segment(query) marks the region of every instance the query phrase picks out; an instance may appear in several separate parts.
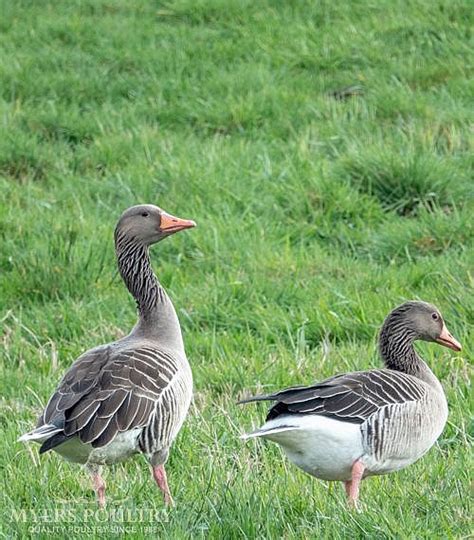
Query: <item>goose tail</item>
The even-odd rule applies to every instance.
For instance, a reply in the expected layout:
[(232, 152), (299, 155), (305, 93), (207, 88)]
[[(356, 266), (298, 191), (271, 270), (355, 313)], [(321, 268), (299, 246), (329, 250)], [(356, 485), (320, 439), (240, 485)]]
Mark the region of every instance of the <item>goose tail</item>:
[(292, 425), (279, 425), (281, 426), (267, 427), (263, 426), (260, 428), (249, 433), (241, 435), (240, 438), (243, 440), (247, 440), (253, 438), (263, 437), (263, 438), (267, 437), (269, 438), (273, 435), (281, 433), (288, 431), (293, 431), (299, 427)]
[(17, 442), (27, 442), (32, 441), (43, 442), (50, 438), (56, 434), (62, 431), (62, 429), (50, 424), (45, 424), (31, 431), (24, 434), (18, 438)]

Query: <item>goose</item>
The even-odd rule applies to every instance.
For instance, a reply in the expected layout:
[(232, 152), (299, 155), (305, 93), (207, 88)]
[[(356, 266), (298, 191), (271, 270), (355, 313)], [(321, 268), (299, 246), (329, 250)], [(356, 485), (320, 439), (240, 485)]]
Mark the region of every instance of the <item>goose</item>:
[(68, 461), (84, 464), (91, 475), (99, 506), (105, 507), (105, 483), (101, 474), (102, 466), (120, 462), (137, 453), (143, 453), (151, 466), (153, 477), (162, 493), (166, 504), (173, 504), (164, 467), (172, 443), (176, 437), (187, 415), (192, 395), (192, 373), (185, 353), (179, 321), (172, 302), (153, 272), (149, 257), (150, 246), (179, 231), (194, 227), (195, 221), (177, 218), (150, 204), (129, 207), (121, 216), (115, 230), (115, 249), (119, 272), (129, 291), (136, 300), (138, 311), (138, 322), (126, 337), (94, 348), (81, 355), (66, 372), (38, 420), (36, 428), (20, 437), (18, 441), (34, 441), (41, 443), (40, 454), (52, 449)]
[(413, 341), (420, 340), (438, 343), (456, 351), (461, 351), (461, 345), (448, 331), (440, 312), (434, 305), (420, 301), (409, 301), (394, 309), (384, 321), (379, 337), (379, 349), (385, 368), (339, 374), (309, 386), (293, 387), (270, 394), (251, 397), (238, 402), (272, 401), (276, 402), (270, 409), (263, 427), (241, 437), (245, 439), (260, 437), (279, 444), (290, 461), (307, 473), (319, 479), (344, 482), (349, 506), (357, 507), (360, 483), (363, 478), (390, 473), (402, 469), (415, 462), (429, 450), (441, 434), (447, 421), (448, 411), (447, 402), (440, 382), (414, 349)]

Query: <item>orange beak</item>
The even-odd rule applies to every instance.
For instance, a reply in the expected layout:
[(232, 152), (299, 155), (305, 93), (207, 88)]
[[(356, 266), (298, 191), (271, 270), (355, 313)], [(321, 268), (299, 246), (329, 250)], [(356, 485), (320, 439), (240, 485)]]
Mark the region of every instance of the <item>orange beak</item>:
[(443, 327), (440, 336), (435, 341), (440, 344), (458, 352), (462, 349), (461, 345), (450, 333), (447, 328), (443, 322)]
[(161, 218), (160, 225), (159, 229), (164, 232), (171, 234), (189, 228), (195, 227), (196, 223), (192, 220), (178, 218), (164, 212), (161, 212)]

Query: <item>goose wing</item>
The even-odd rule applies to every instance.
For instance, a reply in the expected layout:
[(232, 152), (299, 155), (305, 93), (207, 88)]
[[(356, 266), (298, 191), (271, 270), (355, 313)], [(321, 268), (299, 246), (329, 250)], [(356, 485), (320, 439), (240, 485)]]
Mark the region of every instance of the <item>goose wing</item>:
[(302, 386), (290, 388), (271, 394), (253, 397), (241, 401), (241, 403), (266, 400), (276, 401), (267, 416), (267, 421), (276, 418), (281, 415), (296, 414), (316, 414), (353, 423), (362, 423), (381, 408), (389, 404), (402, 403), (420, 400), (426, 393), (425, 385), (415, 377), (396, 371), (385, 369), (349, 373), (335, 376), (310, 386)]
[(38, 428), (45, 425), (50, 425), (61, 430), (44, 442), (40, 451), (44, 452), (53, 448), (72, 436), (78, 436), (83, 443), (91, 443), (94, 448), (105, 446), (120, 432), (147, 426), (151, 419), (158, 402), (163, 400), (166, 412), (166, 398), (178, 372), (178, 364), (173, 356), (156, 348), (144, 347), (117, 352), (113, 351), (111, 347), (103, 347), (87, 352), (76, 361), (65, 375), (49, 401), (38, 422)]

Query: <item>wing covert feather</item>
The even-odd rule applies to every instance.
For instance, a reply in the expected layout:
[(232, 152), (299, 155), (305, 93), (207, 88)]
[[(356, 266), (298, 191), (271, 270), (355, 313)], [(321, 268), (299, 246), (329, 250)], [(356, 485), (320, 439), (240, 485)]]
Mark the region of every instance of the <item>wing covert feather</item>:
[(268, 413), (267, 420), (273, 419), (285, 414), (315, 414), (355, 423), (363, 423), (380, 408), (390, 404), (420, 400), (425, 394), (426, 390), (423, 382), (410, 375), (387, 369), (381, 369), (363, 372), (354, 372), (333, 377), (310, 386), (289, 388), (266, 396), (257, 396), (243, 401), (266, 400), (272, 400), (276, 402)]
[(162, 353), (157, 349), (147, 348), (115, 352), (109, 347), (102, 347), (90, 351), (79, 357), (64, 376), (55, 392), (52, 396), (38, 422), (38, 426), (49, 423), (63, 426), (64, 434), (68, 437), (77, 435), (85, 443), (91, 443), (96, 448), (109, 443), (119, 432), (147, 426), (159, 399), (165, 395), (165, 391), (177, 371), (177, 364), (170, 355)]

